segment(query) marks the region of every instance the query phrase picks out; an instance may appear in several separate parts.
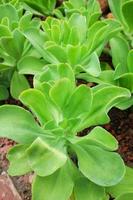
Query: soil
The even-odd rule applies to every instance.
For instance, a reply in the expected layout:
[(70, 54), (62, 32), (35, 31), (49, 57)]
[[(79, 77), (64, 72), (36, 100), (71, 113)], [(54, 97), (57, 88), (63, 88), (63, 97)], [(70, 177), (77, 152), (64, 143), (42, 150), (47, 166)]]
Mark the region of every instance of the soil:
[(108, 130), (113, 135), (114, 135), (119, 143), (119, 147), (118, 151), (122, 157), (126, 164), (127, 165), (130, 167), (133, 167), (133, 109), (131, 108), (127, 110), (123, 111), (122, 111), (118, 109), (114, 108), (109, 113), (110, 119), (111, 117), (111, 122), (103, 127)]

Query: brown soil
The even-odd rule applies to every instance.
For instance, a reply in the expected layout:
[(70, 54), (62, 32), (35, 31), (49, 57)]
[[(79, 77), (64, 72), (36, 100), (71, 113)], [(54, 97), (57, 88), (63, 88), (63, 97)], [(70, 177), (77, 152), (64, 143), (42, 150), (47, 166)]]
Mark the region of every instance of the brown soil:
[(133, 111), (131, 107), (130, 109), (123, 111), (116, 109), (112, 109), (109, 114), (111, 119), (111, 120), (110, 124), (104, 126), (105, 128), (115, 136), (119, 143), (119, 149), (118, 151), (121, 155), (125, 162), (128, 166), (133, 167)]

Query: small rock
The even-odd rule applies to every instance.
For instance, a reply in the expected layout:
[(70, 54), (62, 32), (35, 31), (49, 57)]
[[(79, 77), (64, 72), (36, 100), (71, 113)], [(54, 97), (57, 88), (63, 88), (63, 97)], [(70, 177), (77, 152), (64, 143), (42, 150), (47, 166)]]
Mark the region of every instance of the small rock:
[(22, 200), (20, 196), (12, 182), (12, 181), (8, 175), (4, 172), (3, 172), (1, 176), (0, 174), (0, 200)]

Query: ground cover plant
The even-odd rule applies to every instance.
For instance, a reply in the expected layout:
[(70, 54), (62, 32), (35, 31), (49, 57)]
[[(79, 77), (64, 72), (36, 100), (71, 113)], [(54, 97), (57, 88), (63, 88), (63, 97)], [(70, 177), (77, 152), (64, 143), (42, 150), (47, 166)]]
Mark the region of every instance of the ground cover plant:
[(15, 8), (13, 5), (9, 4), (3, 4), (5, 5), (0, 5), (0, 17), (1, 21), (0, 28), (1, 32), (0, 37), (0, 57), (1, 61), (0, 64), (1, 82), (1, 86), (3, 89), (1, 100), (5, 99), (8, 97), (7, 92), (7, 87), (10, 87), (10, 92), (12, 96), (13, 97), (17, 99), (20, 93), (25, 89), (30, 88), (29, 84), (27, 80), (23, 75), (19, 74), (18, 70), (17, 65), (19, 61), (22, 57), (26, 55), (30, 55), (30, 56), (34, 55), (33, 49), (32, 49), (30, 44), (23, 35), (22, 33), (27, 26), (28, 24), (28, 27), (39, 27), (39, 20), (37, 19), (33, 19), (32, 21), (32, 14), (27, 12), (23, 16), (23, 10), (20, 6), (20, 8)]
[(108, 0), (110, 8), (115, 18), (119, 20), (123, 27), (122, 33), (121, 33), (123, 36), (129, 43), (132, 49), (133, 45), (132, 43), (133, 39), (133, 28), (132, 19), (133, 15), (132, 11), (133, 7), (133, 2), (132, 0), (126, 1), (128, 0), (118, 0), (116, 4), (116, 1), (114, 0)]
[[(32, 200), (111, 200), (112, 198), (116, 200), (128, 200), (133, 199), (133, 172), (132, 168), (126, 165), (117, 151), (119, 146), (118, 142), (113, 135), (102, 127), (110, 122), (109, 111), (114, 107), (124, 110), (132, 107), (133, 103), (132, 92), (133, 94), (133, 72), (132, 67), (133, 63), (132, 36), (132, 24), (131, 20), (132, 16), (131, 9), (133, 4), (133, 0), (119, 0), (117, 6), (115, 1), (109, 0), (109, 5), (114, 17), (113, 19), (104, 19), (99, 4), (97, 0), (79, 1), (71, 0), (62, 2), (61, 6), (57, 7), (58, 3), (54, 0), (44, 1), (13, 0), (11, 1), (0, 1), (0, 94), (0, 100), (11, 98), (17, 99), (20, 105), (0, 105), (0, 137), (10, 139), (15, 141), (15, 145), (8, 151), (7, 158), (10, 163), (8, 170), (9, 175), (14, 176), (20, 176), (29, 173), (33, 173), (32, 192)], [(104, 64), (100, 62), (100, 58), (103, 53), (110, 56), (112, 60), (111, 64), (106, 62)], [(88, 84), (82, 84), (79, 79), (89, 82)], [(32, 76), (32, 85), (28, 80), (29, 75)], [(85, 135), (81, 134), (86, 131)]]
[(99, 76), (100, 77), (93, 77), (85, 73), (82, 74), (77, 77), (79, 77), (85, 79), (85, 80), (94, 82), (100, 84), (108, 84), (115, 85), (129, 89), (129, 90), (131, 94), (131, 98), (127, 100), (122, 100), (122, 102), (117, 106), (121, 109), (125, 109), (133, 105), (133, 100), (132, 96), (133, 88), (133, 75), (132, 70), (133, 50), (129, 48), (127, 42), (120, 37), (115, 37), (110, 40), (111, 52), (114, 69), (110, 68), (112, 67), (108, 65), (108, 67), (102, 70)]

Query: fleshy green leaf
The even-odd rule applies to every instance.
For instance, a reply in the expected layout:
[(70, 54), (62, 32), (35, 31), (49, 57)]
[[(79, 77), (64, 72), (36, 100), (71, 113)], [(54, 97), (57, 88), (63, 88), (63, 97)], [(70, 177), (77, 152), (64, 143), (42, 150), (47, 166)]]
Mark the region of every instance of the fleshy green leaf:
[(10, 90), (11, 94), (14, 98), (18, 99), (18, 98), (20, 94), (20, 93), (29, 88), (30, 88), (30, 86), (27, 80), (24, 76), (24, 75), (19, 74), (17, 73), (19, 72), (15, 71), (12, 77), (11, 82)]
[(72, 93), (73, 88), (70, 80), (65, 78), (63, 79), (62, 79), (56, 82), (54, 86), (52, 87), (50, 91), (50, 95), (52, 99), (56, 104), (57, 105), (62, 109), (64, 108), (64, 107), (67, 103), (69, 98)]
[(110, 41), (112, 56), (114, 67), (118, 66), (119, 64), (120, 66), (121, 71), (119, 70), (120, 71), (119, 74), (117, 72), (117, 76), (119, 76), (123, 73), (127, 72), (127, 58), (129, 50), (129, 46), (127, 41), (124, 38), (120, 37), (117, 36), (117, 37), (112, 38)]
[(14, 33), (13, 31), (13, 36), (11, 37), (4, 37), (1, 39), (1, 43), (2, 47), (6, 52), (7, 53), (11, 56), (17, 60), (20, 59), (20, 58), (22, 55), (23, 50), (24, 46), (25, 39), (24, 37), (19, 30), (15, 29)]
[(41, 134), (44, 134), (44, 131), (38, 126), (30, 112), (29, 112), (22, 108), (17, 106), (11, 105), (5, 105), (0, 107), (0, 137), (6, 137), (10, 139), (14, 140), (19, 143), (29, 144), (31, 142), (35, 139)]
[[(80, 41), (80, 38), (78, 37), (80, 37), (78, 33), (80, 31), (75, 27), (74, 27), (70, 30), (69, 37), (67, 35), (65, 37), (67, 36), (68, 38), (67, 39), (67, 43), (71, 45), (78, 45)], [(67, 38), (65, 38), (65, 39), (66, 39)]]
[(27, 12), (20, 18), (19, 22), (19, 26), (20, 30), (24, 31), (23, 32), (27, 29), (32, 28), (36, 27), (34, 28), (39, 28), (40, 26), (40, 20), (37, 18), (33, 18), (32, 19), (33, 15), (31, 12)]
[(88, 30), (88, 42), (89, 52), (92, 53), (97, 50), (98, 53), (100, 54), (100, 53), (104, 47), (104, 46), (108, 41), (111, 37), (115, 36), (117, 32), (121, 29), (120, 24), (119, 25), (118, 21), (110, 19), (109, 19), (102, 21), (98, 21), (93, 24)]
[(100, 73), (99, 77), (95, 77), (90, 75), (86, 73), (80, 73), (77, 77), (77, 78), (85, 80), (88, 82), (92, 82), (100, 84), (106, 84), (104, 83), (109, 84), (107, 83), (114, 85), (116, 85), (116, 81), (114, 79), (114, 71), (112, 70), (104, 70)]
[(85, 178), (81, 178), (77, 180), (74, 187), (75, 200), (89, 200), (87, 199), (92, 200), (103, 200), (104, 196), (105, 196), (104, 189), (104, 188), (97, 185), (89, 181), (89, 180)]
[(117, 198), (115, 199), (118, 200), (132, 200), (133, 198), (133, 193), (127, 193), (125, 194), (124, 194), (120, 196)]
[(0, 72), (7, 71), (5, 70), (11, 69), (11, 66), (7, 65), (9, 64), (3, 63), (5, 64), (0, 64)]
[[(117, 86), (103, 85), (101, 85), (101, 88), (99, 87), (100, 88), (96, 87), (98, 88), (95, 87), (93, 91), (94, 91), (94, 99), (93, 106), (94, 104), (97, 108), (98, 111), (99, 104), (100, 106), (104, 105), (108, 106), (106, 107), (108, 111), (108, 108), (112, 105), (113, 101), (117, 100), (117, 98), (120, 99), (118, 98), (124, 97), (124, 96), (128, 98), (129, 96), (130, 98), (130, 94), (128, 90)], [(98, 100), (98, 96), (100, 100), (101, 98), (99, 97), (105, 97), (101, 99), (103, 99), (103, 101), (97, 101), (100, 103), (98, 104), (95, 102)], [(105, 93), (109, 95), (104, 95)]]
[(85, 40), (86, 36), (87, 28), (86, 17), (80, 14), (76, 13), (74, 13), (69, 19), (69, 23), (71, 27), (76, 28), (78, 28), (76, 29), (81, 31), (78, 31), (79, 38), (80, 42), (83, 42)]
[(129, 72), (133, 73), (133, 50), (130, 50), (128, 54), (127, 62), (128, 64), (128, 68)]
[(82, 0), (76, 1), (78, 0), (69, 0), (70, 2), (74, 7), (79, 9), (80, 8), (83, 6), (84, 6), (84, 1)]
[(58, 170), (53, 174), (49, 176), (45, 177), (41, 177), (37, 176), (34, 181), (32, 191), (33, 189), (33, 200), (37, 200), (35, 199), (42, 200), (68, 200), (72, 193), (73, 188), (74, 184), (71, 175), (71, 167), (68, 167), (68, 166), (67, 162), (65, 165)]
[(129, 89), (131, 92), (132, 94), (133, 90), (133, 73), (126, 73), (122, 75), (121, 75), (119, 79), (119, 85), (122, 87)]
[(90, 114), (89, 114), (82, 118), (82, 120), (78, 131), (81, 131), (86, 128), (95, 125), (108, 123), (109, 121), (108, 111), (113, 107), (123, 100), (127, 99), (128, 100), (131, 95), (130, 91), (124, 88), (115, 86), (100, 84), (102, 85), (100, 85), (93, 87), (93, 92), (94, 92), (92, 105)]
[(80, 59), (80, 56), (81, 50), (79, 45), (74, 46), (72, 45), (67, 45), (67, 49), (68, 61), (71, 65), (72, 67), (78, 63)]
[(56, 0), (37, 0), (39, 1), (34, 0), (30, 1), (31, 0), (22, 0), (20, 1), (25, 3), (24, 6), (26, 8), (35, 14), (44, 15), (50, 15), (52, 12), (56, 4)]
[(110, 199), (109, 195), (107, 195), (102, 199), (105, 200), (109, 200)]
[[(58, 69), (59, 65), (51, 64), (53, 65), (49, 64), (51, 65), (46, 65), (43, 70), (43, 71), (37, 74), (36, 75), (34, 78), (34, 84), (35, 86), (43, 84), (44, 82), (47, 83), (55, 82), (56, 80), (60, 79), (60, 75)], [(63, 63), (62, 66), (64, 67)], [(66, 69), (66, 66), (65, 67)]]
[(107, 24), (101, 21), (99, 21), (95, 23), (89, 28), (88, 33), (88, 44), (90, 53), (91, 53), (98, 48), (98, 47), (105, 38), (103, 40), (103, 35), (106, 34), (107, 26)]
[(46, 49), (50, 54), (53, 58), (54, 56), (54, 58), (51, 63), (54, 64), (62, 63), (66, 63), (67, 61), (67, 56), (64, 48), (58, 45), (53, 45), (46, 48)]
[(132, 13), (133, 7), (133, 1), (131, 0), (129, 1), (128, 1), (122, 5), (122, 13), (127, 24), (129, 28), (129, 31), (132, 32), (133, 30), (133, 25), (132, 21), (133, 17), (133, 11)]
[(21, 94), (19, 98), (23, 103), (24, 104), (29, 108), (30, 108), (35, 115), (39, 120), (42, 125), (48, 121), (52, 120), (53, 119), (52, 112), (52, 107), (47, 100), (45, 94), (44, 94), (40, 91), (36, 89), (31, 89), (27, 90), (22, 93)]
[(30, 42), (34, 47), (47, 62), (52, 63), (54, 63), (52, 62), (56, 60), (55, 59), (49, 52), (48, 54), (48, 50), (47, 52), (45, 48), (44, 50), (44, 45), (46, 38), (45, 40), (45, 36), (44, 32), (34, 28), (30, 28), (32, 29), (27, 29), (24, 33), (25, 36)]
[(11, 33), (8, 27), (0, 24), (0, 37), (10, 36), (9, 37), (11, 36)]
[(126, 167), (126, 173), (124, 177), (120, 183), (112, 187), (106, 188), (107, 192), (111, 194), (113, 197), (117, 197), (123, 194), (124, 193), (133, 193), (133, 180), (132, 182), (133, 178), (133, 169), (128, 167)]
[(128, 99), (124, 99), (115, 106), (121, 110), (123, 110), (127, 109), (133, 105), (133, 98), (131, 97)]
[(87, 64), (85, 64), (84, 68), (83, 66), (84, 71), (95, 77), (99, 76), (101, 72), (100, 63), (99, 59), (96, 53), (95, 52), (90, 55), (90, 59), (88, 60)]
[(90, 110), (92, 103), (92, 94), (90, 88), (89, 88), (84, 85), (79, 85), (81, 86), (77, 87), (72, 95), (69, 100), (68, 103), (64, 109), (65, 115), (66, 117), (70, 118), (74, 118), (79, 117), (83, 114), (90, 111)]
[(10, 4), (6, 4), (4, 5), (0, 5), (0, 20), (1, 20), (5, 17), (9, 18), (9, 20), (11, 20), (13, 22), (18, 21), (18, 17), (17, 10)]
[(28, 149), (27, 152), (29, 163), (29, 164), (33, 170), (34, 170), (37, 175), (42, 176), (47, 176), (53, 174), (56, 170), (60, 168), (65, 164), (67, 160), (67, 156), (63, 153), (62, 153), (57, 149), (48, 145), (48, 144), (39, 138), (37, 138)]
[(69, 81), (70, 79), (73, 84), (74, 86), (75, 84), (75, 79), (74, 72), (71, 67), (67, 64), (59, 64), (58, 69), (60, 76), (60, 80), (61, 78), (65, 78), (65, 77), (69, 79)]
[(31, 74), (35, 75), (37, 73), (41, 72), (43, 67), (45, 64), (46, 63), (42, 61), (44, 60), (40, 60), (39, 58), (36, 58), (32, 56), (26, 56), (22, 58), (19, 62), (17, 66), (20, 74)]
[(79, 141), (78, 139), (77, 144), (90, 144), (101, 147), (102, 148), (109, 151), (114, 151), (118, 149), (118, 143), (116, 139), (108, 132), (104, 129), (100, 127), (97, 127), (95, 128), (86, 136), (79, 138)]
[(91, 145), (75, 145), (75, 147), (74, 148), (78, 158), (78, 165), (80, 170), (84, 175), (86, 177), (91, 181), (98, 185), (103, 186), (110, 186), (115, 185), (121, 181), (124, 176), (125, 172), (124, 162), (123, 162), (121, 158), (117, 153), (111, 152), (106, 151), (98, 147)]
[(8, 173), (12, 176), (18, 176), (23, 175), (31, 171), (32, 171), (28, 163), (28, 159), (27, 156), (26, 151), (28, 147), (28, 145), (16, 145), (15, 147), (11, 148), (12, 149), (8, 152), (8, 156), (7, 157), (10, 162), (9, 169), (8, 168)]
[(121, 10), (122, 0), (116, 0), (118, 1), (114, 0), (108, 0), (109, 5), (112, 12), (115, 18), (116, 18), (121, 21), (122, 21), (122, 11)]
[(8, 98), (9, 94), (7, 88), (4, 86), (0, 85), (0, 100), (4, 100)]
[(67, 78), (71, 80), (72, 84), (75, 85), (75, 79), (74, 72), (71, 67), (67, 64), (61, 63), (63, 64), (52, 65), (48, 65), (44, 67), (43, 72), (40, 73), (35, 76), (34, 80), (36, 85), (39, 84), (43, 84), (45, 82), (49, 82), (53, 81), (54, 82), (58, 80), (63, 78)]

